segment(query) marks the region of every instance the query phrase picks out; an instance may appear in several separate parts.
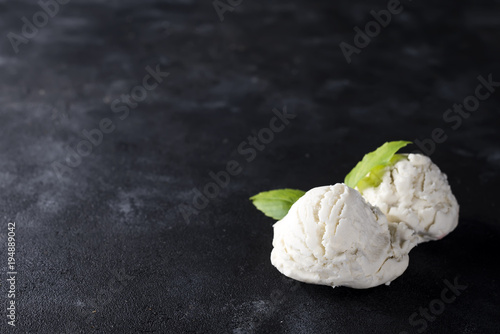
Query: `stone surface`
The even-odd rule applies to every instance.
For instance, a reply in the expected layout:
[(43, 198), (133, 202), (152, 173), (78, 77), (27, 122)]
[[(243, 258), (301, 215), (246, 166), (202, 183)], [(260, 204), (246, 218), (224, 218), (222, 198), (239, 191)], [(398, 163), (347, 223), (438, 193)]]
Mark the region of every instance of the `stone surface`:
[[(372, 18), (369, 11), (386, 9), (386, 1), (330, 1), (258, 2), (245, 0), (233, 11), (226, 11), (222, 23), (210, 1), (119, 1), (73, 0), (63, 6), (32, 38), (23, 40), (16, 54), (7, 34), (21, 34), (24, 16), (31, 22), (41, 7), (34, 1), (0, 1), (0, 85), (0, 165), (2, 298), (7, 296), (7, 222), (16, 221), (17, 295), (17, 332), (26, 333), (288, 333), (413, 333), (427, 325), (427, 333), (495, 333), (499, 327), (498, 264), (500, 228), (498, 194), (500, 162), (499, 93), (491, 95), (469, 116), (447, 123), (443, 118), (446, 110), (475, 92), (479, 75), (500, 81), (498, 2), (467, 3), (451, 1), (403, 1), (403, 10), (348, 64), (338, 44), (342, 42), (353, 44), (355, 26), (363, 28)], [(388, 287), (360, 290), (299, 284), (285, 279), (270, 263), (273, 221), (253, 208), (247, 197), (264, 190), (286, 187), (305, 189), (339, 182), (363, 155), (388, 140), (429, 138), (435, 128), (443, 128), (447, 137), (430, 156), (446, 174), (461, 207), (459, 227), (442, 241), (423, 244), (413, 250), (408, 270)], [(179, 210), (180, 205), (192, 205), (195, 188), (202, 190), (211, 180), (209, 173), (223, 171), (230, 160), (239, 161), (241, 169), (209, 204), (186, 222)], [(269, 125), (274, 109), (285, 107), (297, 116), (250, 161), (251, 153), (239, 154), (239, 145)], [(97, 128), (102, 119), (110, 119), (115, 129), (59, 179), (53, 163), (68, 164), (65, 160), (83, 138), (82, 131)], [(113, 103), (124, 94), (140, 94), (147, 66), (171, 73), (126, 115), (122, 104)], [(410, 318), (421, 307), (438, 307), (445, 280), (455, 281), (469, 286), (437, 316)], [(3, 308), (0, 333), (11, 332)]]

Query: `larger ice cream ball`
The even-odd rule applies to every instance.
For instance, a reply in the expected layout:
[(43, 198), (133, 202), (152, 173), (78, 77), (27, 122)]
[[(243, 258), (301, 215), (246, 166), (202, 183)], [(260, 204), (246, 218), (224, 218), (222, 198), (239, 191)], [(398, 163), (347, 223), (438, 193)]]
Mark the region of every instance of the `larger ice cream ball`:
[(293, 205), (286, 216), (274, 225), (273, 249), (271, 255), (271, 263), (284, 275), (303, 282), (333, 286), (346, 286), (354, 288), (367, 288), (390, 282), (402, 274), (408, 266), (408, 252), (415, 244), (414, 232), (403, 224), (389, 224), (384, 215), (376, 208), (368, 204), (359, 192), (342, 184), (319, 187), (310, 190)]

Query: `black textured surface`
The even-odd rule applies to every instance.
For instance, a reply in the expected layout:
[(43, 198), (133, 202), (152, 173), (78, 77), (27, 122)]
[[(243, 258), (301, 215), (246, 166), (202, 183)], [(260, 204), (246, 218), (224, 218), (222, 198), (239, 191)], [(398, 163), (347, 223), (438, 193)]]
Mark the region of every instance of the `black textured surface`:
[[(434, 319), (427, 321), (427, 333), (496, 333), (500, 327), (498, 265), (500, 230), (498, 195), (500, 161), (499, 94), (495, 93), (455, 129), (442, 118), (446, 110), (475, 92), (478, 75), (500, 81), (499, 50), (499, 2), (427, 1), (403, 2), (404, 10), (347, 64), (338, 43), (353, 43), (354, 28), (371, 20), (370, 10), (386, 9), (386, 1), (330, 1), (258, 2), (245, 0), (221, 22), (210, 1), (75, 1), (68, 2), (16, 55), (7, 37), (8, 32), (20, 33), (23, 16), (30, 17), (41, 9), (34, 1), (0, 1), (0, 28), (4, 37), (0, 43), (0, 165), (2, 298), (7, 297), (7, 222), (16, 221), (17, 295), (16, 329), (8, 325), (3, 306), (0, 333), (385, 333), (416, 332), (424, 327), (420, 316), (410, 323), (410, 316), (440, 297), (446, 283), (455, 279), (468, 287)], [(273, 222), (254, 209), (247, 197), (263, 190), (285, 187), (304, 189), (339, 182), (362, 155), (388, 140), (429, 138), (434, 128), (443, 128), (449, 138), (437, 146), (431, 157), (447, 175), (461, 207), (460, 225), (443, 241), (422, 244), (411, 252), (408, 271), (390, 285), (364, 290), (306, 285), (285, 279), (269, 262)], [(208, 206), (185, 222), (178, 206), (192, 204), (194, 188), (202, 189), (211, 179), (208, 173), (223, 170), (229, 160), (239, 161), (242, 169)], [(237, 150), (241, 142), (270, 123), (273, 108), (284, 108), (298, 116), (249, 163)], [(67, 155), (82, 139), (82, 131), (96, 128), (104, 117), (111, 119), (116, 127), (79, 165), (58, 179), (53, 162), (65, 163)], [(171, 74), (122, 120), (111, 109), (112, 102), (142, 82), (148, 67), (158, 66)]]

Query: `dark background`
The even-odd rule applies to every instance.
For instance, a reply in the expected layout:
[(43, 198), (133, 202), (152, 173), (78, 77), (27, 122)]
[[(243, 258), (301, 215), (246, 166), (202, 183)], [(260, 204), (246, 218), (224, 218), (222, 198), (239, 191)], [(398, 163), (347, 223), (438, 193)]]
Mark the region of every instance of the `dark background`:
[[(342, 42), (353, 44), (354, 30), (372, 20), (370, 12), (387, 8), (387, 1), (244, 1), (233, 11), (226, 11), (222, 23), (210, 1), (123, 1), (71, 0), (15, 54), (7, 33), (21, 34), (22, 17), (30, 18), (41, 9), (34, 1), (0, 1), (0, 134), (1, 292), (7, 302), (7, 222), (16, 221), (17, 327), (8, 326), (3, 305), (0, 333), (386, 333), (415, 332), (424, 326), (411, 324), (408, 317), (440, 297), (446, 281), (456, 280), (468, 288), (431, 321), (427, 321), (426, 333), (496, 333), (500, 326), (498, 267), (499, 243), (500, 94), (493, 94), (455, 130), (442, 119), (446, 110), (474, 93), (480, 75), (500, 82), (500, 7), (498, 1), (403, 1), (404, 8), (348, 65), (338, 44)], [(273, 221), (254, 209), (247, 197), (264, 190), (287, 187), (302, 189), (339, 182), (365, 153), (390, 140), (429, 139), (434, 128), (443, 128), (447, 137), (430, 156), (446, 174), (461, 207), (459, 226), (442, 241), (422, 244), (411, 252), (409, 269), (389, 286), (360, 290), (300, 284), (284, 278), (270, 263)], [(232, 159), (239, 161), (243, 169), (204, 209), (184, 220), (178, 206), (192, 204), (195, 188), (202, 190), (211, 180), (209, 172), (219, 172)], [(284, 108), (298, 116), (249, 163), (237, 151), (238, 145), (270, 123), (273, 108)], [(59, 179), (52, 163), (64, 161), (82, 138), (82, 131), (97, 128), (102, 118), (112, 119), (116, 127), (79, 165)], [(141, 83), (148, 65), (171, 74), (121, 121), (111, 108), (111, 102)]]

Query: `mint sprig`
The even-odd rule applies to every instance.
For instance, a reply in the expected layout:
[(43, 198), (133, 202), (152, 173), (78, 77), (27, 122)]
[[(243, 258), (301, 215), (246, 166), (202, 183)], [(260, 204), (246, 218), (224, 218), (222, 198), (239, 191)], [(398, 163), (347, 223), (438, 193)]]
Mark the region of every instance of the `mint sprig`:
[(269, 217), (279, 220), (286, 216), (292, 205), (301, 197), (306, 193), (302, 190), (290, 189), (286, 189), (281, 189), (262, 192), (258, 194), (251, 197), (250, 199), (256, 207), (259, 210)]
[(385, 143), (374, 151), (367, 154), (362, 159), (349, 173), (345, 178), (344, 183), (351, 188), (355, 188), (356, 186), (365, 188), (372, 186), (376, 186), (381, 183), (381, 178), (384, 167), (393, 163), (401, 157), (395, 155), (400, 149), (411, 143), (410, 141), (393, 141)]
[[(374, 151), (367, 154), (362, 159), (351, 171), (345, 178), (344, 183), (351, 188), (357, 188), (360, 192), (369, 187), (375, 187), (379, 185), (385, 172), (385, 167), (394, 163), (403, 157), (395, 153), (412, 142), (408, 141), (393, 141), (385, 143)], [(306, 193), (302, 190), (290, 189), (287, 188), (262, 192), (250, 198), (256, 208), (269, 217), (279, 220), (286, 216), (292, 205), (301, 197)]]

